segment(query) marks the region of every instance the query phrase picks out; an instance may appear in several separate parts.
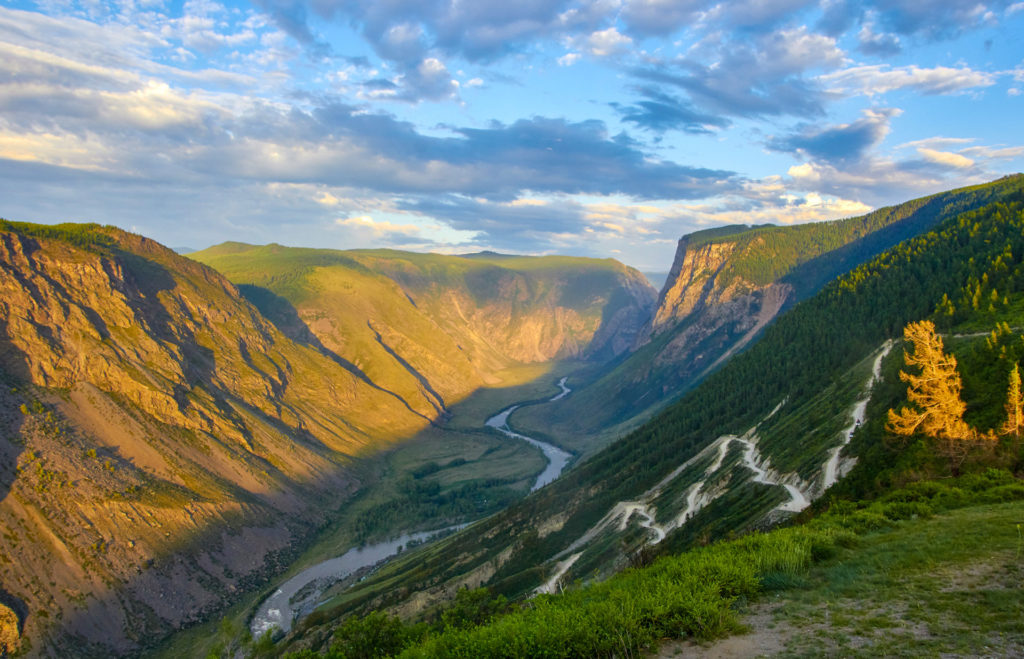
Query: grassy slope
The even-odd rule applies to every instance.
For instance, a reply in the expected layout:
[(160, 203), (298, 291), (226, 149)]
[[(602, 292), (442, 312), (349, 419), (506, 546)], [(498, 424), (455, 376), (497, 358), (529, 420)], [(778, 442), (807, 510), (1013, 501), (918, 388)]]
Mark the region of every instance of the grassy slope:
[[(929, 657), (944, 652), (970, 655), (985, 645), (998, 654), (1014, 654), (1024, 649), (1024, 590), (1020, 589), (1021, 516), (1024, 511), (1024, 485), (1005, 471), (991, 470), (954, 481), (917, 483), (871, 502), (847, 503), (801, 525), (715, 544), (657, 560), (652, 566), (624, 572), (602, 583), (573, 587), (561, 595), (536, 597), (530, 604), (500, 614), (501, 606), (441, 615), (434, 625), (405, 625), (377, 616), (344, 625), (325, 649), (328, 657), (346, 657), (387, 625), (388, 635), (378, 639), (377, 650), (409, 657), (582, 657), (638, 654), (672, 638), (713, 639), (743, 630), (739, 611), (769, 602), (783, 628), (795, 628), (789, 650), (795, 654), (820, 655), (823, 649), (869, 656), (900, 654)], [(294, 658), (317, 656), (307, 650)]]
[(1024, 545), (1019, 528), (1024, 516), (1024, 504), (1016, 503), (972, 507), (947, 513), (931, 519), (909, 521), (895, 530), (867, 535), (856, 549), (842, 551), (836, 560), (810, 570), (799, 587), (781, 590), (770, 600), (776, 624), (795, 629), (785, 640), (785, 656), (820, 656), (823, 652), (859, 657), (898, 656), (1017, 656), (1024, 652)]
[(320, 341), (326, 349), (362, 370), (376, 384), (397, 394), (419, 413), (436, 416), (438, 407), (454, 403), (486, 383), (496, 383), (494, 373), (518, 363), (533, 363), (583, 353), (603, 322), (621, 308), (637, 303), (627, 291), (630, 286), (644, 287), (643, 276), (615, 261), (565, 257), (516, 257), (485, 255), (468, 258), (387, 250), (354, 250), (346, 252), (226, 243), (189, 256), (216, 267), (243, 288), (243, 292), (288, 333)]

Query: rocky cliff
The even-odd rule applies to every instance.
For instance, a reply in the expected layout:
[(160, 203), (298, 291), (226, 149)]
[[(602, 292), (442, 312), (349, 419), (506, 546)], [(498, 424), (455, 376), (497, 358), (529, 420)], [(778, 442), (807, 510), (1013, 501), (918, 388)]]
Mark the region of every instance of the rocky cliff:
[(281, 334), (220, 274), (141, 237), (104, 227), (41, 227), (4, 223), (0, 228), (0, 473), (0, 590), (13, 601), (32, 651), (51, 655), (131, 653), (169, 631), (203, 618), (277, 565), (359, 485), (343, 464), (360, 451), (409, 435), (425, 422), (389, 394), (370, 384), (360, 374)]

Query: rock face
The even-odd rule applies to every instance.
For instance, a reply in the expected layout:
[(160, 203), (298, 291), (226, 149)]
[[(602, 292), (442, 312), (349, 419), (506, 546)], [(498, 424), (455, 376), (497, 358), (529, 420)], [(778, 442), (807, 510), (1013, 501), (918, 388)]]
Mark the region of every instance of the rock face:
[(756, 239), (745, 244), (737, 240), (724, 239), (720, 242), (709, 242), (692, 246), (690, 236), (685, 236), (679, 241), (672, 269), (659, 298), (658, 305), (650, 323), (639, 334), (636, 347), (643, 347), (661, 334), (663, 339), (653, 361), (653, 368), (675, 365), (685, 378), (699, 377), (745, 346), (793, 300), (793, 286), (779, 282), (757, 283), (746, 279), (728, 267), (738, 258), (743, 258), (764, 248), (764, 241)]
[(4, 223), (0, 228), (0, 523), (0, 587), (26, 603), (25, 633), (37, 653), (59, 655), (134, 653), (167, 632), (206, 616), (289, 555), (296, 540), (322, 524), (359, 484), (341, 463), (359, 452), (410, 435), (426, 423), (394, 397), (312, 347), (292, 341), (272, 325), (220, 274), (146, 239), (109, 228), (83, 227), (62, 230)]
[(672, 267), (663, 289), (660, 294), (655, 314), (650, 324), (648, 335), (669, 328), (682, 320), (697, 309), (713, 305), (722, 300), (722, 290), (716, 290), (716, 277), (725, 265), (735, 249), (736, 243), (708, 243), (695, 249), (688, 249), (690, 242), (689, 237), (685, 236), (679, 240)]
[(640, 275), (611, 262), (581, 275), (579, 265), (514, 268), (473, 259), (363, 255), (360, 260), (342, 256), (344, 267), (311, 266), (282, 258), (268, 271), (304, 286), (277, 289), (293, 299), (251, 284), (241, 291), (222, 274), (147, 239), (108, 227), (73, 225), (47, 227), (0, 222), (0, 531), (0, 591), (25, 604), (24, 634), (36, 654), (58, 656), (140, 654), (167, 633), (208, 617), (275, 570), (361, 486), (349, 465), (353, 458), (407, 438), (445, 415), (446, 406), (485, 383), (495, 370), (516, 362), (613, 353), (626, 349), (654, 303), (654, 291), (637, 285)]

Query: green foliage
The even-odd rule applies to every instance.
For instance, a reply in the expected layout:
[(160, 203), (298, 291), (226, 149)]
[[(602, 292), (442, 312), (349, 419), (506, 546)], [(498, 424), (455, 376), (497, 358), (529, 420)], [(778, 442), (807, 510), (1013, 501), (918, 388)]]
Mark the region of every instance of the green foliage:
[(461, 629), (484, 624), (500, 614), (507, 612), (510, 607), (508, 600), (503, 596), (499, 595), (495, 597), (488, 588), (480, 588), (472, 590), (465, 588), (459, 590), (453, 603), (443, 611), (440, 617), (440, 625), (442, 629)]
[[(842, 550), (859, 547), (864, 535), (888, 531), (901, 525), (959, 508), (1010, 501), (1024, 501), (1024, 485), (1006, 470), (990, 469), (953, 479), (912, 483), (870, 501), (837, 501), (825, 512), (799, 526), (758, 533), (661, 558), (649, 567), (627, 570), (605, 581), (571, 589), (559, 595), (542, 595), (515, 607), (486, 589), (462, 590), (434, 624), (404, 622), (380, 612), (347, 619), (335, 632), (326, 657), (563, 657), (634, 656), (651, 650), (664, 638), (712, 639), (740, 630), (735, 605), (764, 593), (808, 586), (808, 572), (814, 564), (833, 561)], [(310, 650), (286, 655), (291, 659), (311, 659), (320, 655)]]
[(333, 659), (375, 659), (395, 655), (408, 645), (411, 637), (416, 631), (414, 627), (405, 624), (400, 619), (381, 612), (375, 612), (361, 618), (350, 617), (335, 633), (327, 656)]
[(31, 237), (63, 241), (83, 249), (92, 250), (113, 245), (116, 240), (107, 232), (115, 227), (104, 227), (97, 224), (77, 224), (71, 223), (48, 225), (9, 221), (0, 219), (0, 231), (8, 231)]
[(492, 478), (466, 482), (444, 491), (438, 481), (425, 479), (432, 471), (428, 464), (415, 473), (403, 475), (396, 483), (397, 495), (362, 512), (352, 521), (351, 528), (355, 542), (365, 542), (377, 539), (402, 526), (399, 521), (416, 522), (423, 519), (444, 520), (454, 520), (478, 517), (505, 507), (521, 496), (516, 491), (506, 486), (517, 480)]

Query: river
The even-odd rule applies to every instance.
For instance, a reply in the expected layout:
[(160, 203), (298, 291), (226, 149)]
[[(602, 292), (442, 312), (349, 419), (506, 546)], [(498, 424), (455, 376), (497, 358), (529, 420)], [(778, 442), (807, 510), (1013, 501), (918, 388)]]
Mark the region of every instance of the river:
[[(320, 595), (331, 585), (365, 568), (371, 567), (392, 557), (411, 542), (422, 542), (465, 525), (440, 530), (403, 535), (389, 541), (352, 549), (340, 556), (318, 563), (287, 580), (259, 606), (250, 623), (250, 630), (255, 639), (276, 627), (287, 634), (295, 618), (309, 613), (319, 604)], [(555, 446), (514, 432), (508, 426), (508, 416), (521, 405), (516, 404), (489, 418), (485, 424), (511, 437), (525, 441), (539, 448), (548, 460), (548, 465), (537, 478), (531, 490), (536, 490), (557, 478), (568, 462), (572, 455)], [(558, 383), (561, 392), (549, 400), (555, 401), (565, 397), (571, 391), (566, 385), (567, 378), (563, 377)], [(301, 597), (294, 597), (301, 592)]]
[[(551, 444), (514, 432), (508, 425), (508, 416), (522, 405), (517, 404), (509, 407), (491, 417), (485, 422), (486, 426), (493, 428), (510, 437), (522, 440), (540, 449), (548, 461), (547, 467), (538, 475), (534, 484), (531, 489), (532, 492), (555, 480), (565, 468), (572, 456), (571, 454)], [(566, 385), (567, 378), (563, 377), (558, 383), (562, 391), (548, 400), (556, 401), (565, 397), (571, 391)]]
[[(412, 542), (422, 542), (452, 529), (444, 529), (435, 531), (407, 534), (386, 542), (354, 548), (342, 555), (319, 563), (303, 571), (286, 581), (260, 605), (250, 624), (250, 629), (254, 638), (258, 638), (276, 626), (286, 633), (290, 631), (295, 615), (309, 613), (319, 602), (319, 595), (330, 585), (366, 567), (370, 567), (399, 553), (400, 549)], [(314, 588), (297, 602), (291, 602), (294, 596), (313, 583)]]

